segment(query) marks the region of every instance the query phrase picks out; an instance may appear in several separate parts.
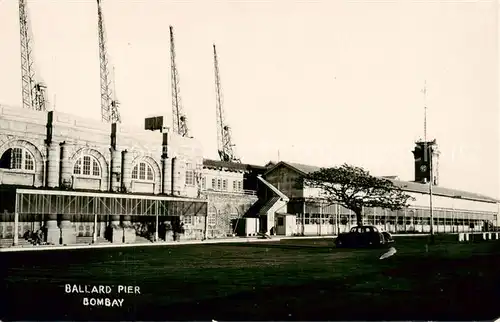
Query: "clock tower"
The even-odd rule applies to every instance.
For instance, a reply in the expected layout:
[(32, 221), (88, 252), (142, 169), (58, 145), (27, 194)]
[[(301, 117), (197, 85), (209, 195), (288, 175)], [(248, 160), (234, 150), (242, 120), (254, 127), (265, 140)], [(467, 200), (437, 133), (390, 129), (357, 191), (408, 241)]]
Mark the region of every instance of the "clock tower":
[[(415, 147), (413, 151), (415, 168), (415, 182), (424, 183), (429, 183), (431, 177), (430, 172), (432, 168), (433, 185), (438, 185), (439, 179), (438, 173), (439, 163), (439, 153), (437, 144), (435, 139), (432, 141), (425, 142), (423, 141), (418, 141), (415, 143)], [(425, 147), (427, 146), (427, 152)]]

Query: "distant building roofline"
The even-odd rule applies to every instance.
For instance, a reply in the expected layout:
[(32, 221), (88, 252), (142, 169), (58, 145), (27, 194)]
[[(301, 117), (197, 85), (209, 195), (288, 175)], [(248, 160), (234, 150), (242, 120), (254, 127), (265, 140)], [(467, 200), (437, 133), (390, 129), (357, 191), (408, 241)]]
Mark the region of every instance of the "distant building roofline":
[(382, 178), (388, 179), (399, 180), (399, 176), (395, 175), (390, 175), (388, 176), (379, 176)]
[[(436, 195), (449, 197), (463, 199), (488, 202), (500, 203), (498, 199), (484, 195), (470, 192), (437, 186), (433, 186), (433, 194)], [(413, 192), (427, 194), (429, 193), (429, 185), (417, 182), (400, 180), (399, 178), (390, 178), (398, 176), (377, 176), (377, 177), (389, 180), (394, 184), (403, 190), (409, 192)], [(265, 172), (264, 176), (271, 172), (276, 168), (283, 165), (303, 175), (321, 170), (321, 167), (283, 161), (280, 161)]]
[(225, 168), (229, 170), (236, 171), (246, 171), (259, 170), (264, 171), (267, 169), (263, 166), (255, 165), (243, 163), (231, 162), (217, 160), (209, 159), (203, 159), (203, 167), (206, 168)]

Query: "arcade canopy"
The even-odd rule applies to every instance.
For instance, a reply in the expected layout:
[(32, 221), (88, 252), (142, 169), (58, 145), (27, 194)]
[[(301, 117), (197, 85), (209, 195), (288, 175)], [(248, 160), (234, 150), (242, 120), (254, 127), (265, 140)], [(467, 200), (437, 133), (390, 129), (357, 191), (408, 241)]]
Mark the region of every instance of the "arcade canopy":
[(73, 214), (88, 215), (121, 215), (144, 216), (207, 216), (207, 201), (198, 199), (175, 197), (106, 193), (28, 189), (16, 189), (8, 193), (2, 193), (2, 198), (0, 198), (0, 207), (3, 211), (20, 214), (54, 214), (69, 215)]

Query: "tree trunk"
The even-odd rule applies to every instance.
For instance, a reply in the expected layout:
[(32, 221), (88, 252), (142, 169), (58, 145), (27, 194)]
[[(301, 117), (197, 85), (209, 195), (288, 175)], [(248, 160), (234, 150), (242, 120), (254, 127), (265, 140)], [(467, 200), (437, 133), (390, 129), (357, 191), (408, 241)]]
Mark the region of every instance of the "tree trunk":
[(357, 226), (361, 226), (363, 225), (362, 216), (362, 209), (360, 209), (355, 211), (356, 217)]

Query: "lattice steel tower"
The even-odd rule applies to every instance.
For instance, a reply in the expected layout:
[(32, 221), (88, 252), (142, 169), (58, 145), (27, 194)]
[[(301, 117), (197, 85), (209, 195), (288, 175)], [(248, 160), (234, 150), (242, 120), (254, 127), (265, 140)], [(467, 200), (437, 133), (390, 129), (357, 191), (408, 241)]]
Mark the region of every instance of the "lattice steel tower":
[(108, 56), (106, 48), (106, 38), (103, 20), (103, 17), (101, 5), (101, 0), (97, 0), (98, 12), (98, 24), (99, 46), (100, 69), (101, 103), (101, 113), (102, 121), (108, 123), (117, 123), (121, 122), (121, 119), (119, 111), (119, 102), (113, 97), (108, 67)]
[(34, 64), (31, 44), (32, 36), (28, 16), (26, 2), (25, 0), (19, 0), (20, 37), (21, 59), (22, 92), (23, 107), (40, 111), (46, 111), (47, 100), (46, 97), (46, 87), (44, 83), (36, 81)]
[(170, 33), (170, 42), (171, 64), (171, 76), (172, 98), (172, 118), (173, 132), (178, 134), (184, 137), (188, 137), (189, 133), (186, 116), (183, 111), (180, 95), (179, 77), (176, 65), (175, 57), (176, 59), (175, 49), (173, 27), (169, 25)]
[(224, 116), (223, 101), (222, 90), (221, 88), (219, 71), (218, 60), (215, 43), (213, 46), (214, 56), (215, 81), (216, 99), (216, 110), (217, 128), (218, 150), (219, 156), (221, 161), (234, 162), (240, 163), (242, 161), (236, 156), (234, 148), (234, 144), (232, 144), (231, 133), (230, 127), (226, 124)]

